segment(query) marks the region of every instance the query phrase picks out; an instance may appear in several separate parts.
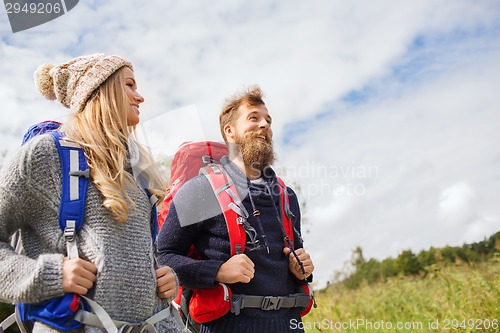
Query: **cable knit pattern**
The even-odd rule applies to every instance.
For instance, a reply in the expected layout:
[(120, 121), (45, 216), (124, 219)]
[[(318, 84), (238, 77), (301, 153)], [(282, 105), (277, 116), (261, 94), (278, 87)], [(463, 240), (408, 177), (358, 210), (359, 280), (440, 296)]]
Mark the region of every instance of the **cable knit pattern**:
[[(0, 276), (0, 302), (13, 303), (21, 302), (35, 303), (54, 297), (63, 295), (62, 284), (62, 263), (65, 250), (65, 244), (62, 233), (58, 225), (58, 215), (61, 192), (61, 169), (58, 152), (52, 138), (46, 134), (33, 139), (24, 146), (9, 167), (4, 169), (0, 178)], [(99, 303), (113, 319), (131, 322), (141, 322), (157, 312), (161, 303), (156, 294), (156, 283), (150, 231), (150, 221), (151, 207), (147, 195), (142, 189), (129, 191), (135, 202), (135, 207), (131, 208), (128, 221), (124, 224), (116, 223), (110, 213), (102, 205), (103, 197), (94, 184), (90, 182), (87, 194), (85, 219), (84, 224), (77, 236), (77, 240), (80, 258), (93, 262), (98, 268), (97, 281), (87, 295)], [(21, 229), (21, 237), (26, 255), (18, 255), (9, 244), (9, 238), (17, 229)], [(159, 324), (161, 332), (179, 332), (177, 325), (170, 319)], [(34, 333), (58, 331), (40, 323), (35, 323)], [(105, 332), (94, 327), (86, 326), (79, 332)]]
[[(230, 258), (230, 244), (226, 224), (219, 205), (208, 180), (203, 176), (199, 176), (186, 183), (175, 196), (173, 203), (158, 238), (159, 262), (173, 268), (178, 275), (181, 285), (191, 288), (210, 288), (215, 286), (215, 277), (220, 266)], [(249, 195), (251, 195), (256, 207), (260, 212), (260, 217), (249, 216), (248, 222), (257, 230), (260, 246), (257, 250), (246, 244), (245, 253), (255, 264), (255, 276), (249, 283), (237, 283), (230, 286), (234, 294), (270, 296), (285, 296), (298, 292), (298, 284), (288, 268), (288, 260), (283, 253), (284, 245), (282, 223), (277, 216), (278, 212), (275, 206), (279, 206), (279, 199), (276, 176), (270, 168), (266, 172), (265, 181), (271, 192), (262, 184), (248, 184), (247, 177), (232, 163), (225, 156), (221, 162), (224, 168), (234, 182), (248, 212), (252, 215), (253, 210)], [(300, 323), (300, 314), (297, 308), (266, 311), (259, 309), (244, 308), (239, 316), (229, 313), (215, 321), (202, 325), (201, 332), (237, 332), (241, 333), (268, 332), (302, 332), (291, 325), (293, 319)], [(300, 233), (300, 212), (296, 194), (288, 187), (291, 209), (296, 218), (295, 227)], [(193, 243), (203, 260), (195, 260), (185, 256)], [(295, 248), (303, 247), (299, 237), (295, 234)]]
[(50, 100), (57, 100), (63, 105), (76, 113), (80, 112), (84, 109), (86, 101), (99, 86), (116, 71), (122, 67), (127, 66), (133, 70), (132, 64), (119, 56), (99, 54), (92, 54), (94, 55), (80, 56), (60, 65), (44, 64), (38, 67), (34, 74), (35, 85), (42, 96)]

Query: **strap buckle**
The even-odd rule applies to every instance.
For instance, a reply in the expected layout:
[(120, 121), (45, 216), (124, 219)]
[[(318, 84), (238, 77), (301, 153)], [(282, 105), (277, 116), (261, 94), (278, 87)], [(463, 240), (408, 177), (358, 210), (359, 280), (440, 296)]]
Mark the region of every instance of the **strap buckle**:
[(70, 242), (74, 240), (75, 238), (75, 227), (73, 226), (69, 226), (67, 225), (64, 230), (64, 236), (66, 241)]
[(233, 298), (231, 308), (231, 312), (235, 314), (235, 315), (239, 315), (242, 307), (242, 302), (244, 295), (233, 295)]
[(264, 297), (261, 305), (261, 309), (266, 311), (273, 310), (278, 310), (281, 308), (282, 298), (280, 297), (271, 296), (267, 296), (265, 297)]
[(205, 164), (203, 165), (207, 165), (215, 162), (213, 160), (209, 155), (205, 155), (201, 157), (202, 161)]
[(156, 330), (152, 324), (147, 322), (144, 322), (140, 323), (126, 323), (122, 326), (119, 328), (118, 333), (146, 333), (144, 332), (154, 333), (157, 331)]
[(142, 324), (130, 323), (125, 323), (119, 328), (118, 333), (139, 333), (141, 328), (142, 328)]

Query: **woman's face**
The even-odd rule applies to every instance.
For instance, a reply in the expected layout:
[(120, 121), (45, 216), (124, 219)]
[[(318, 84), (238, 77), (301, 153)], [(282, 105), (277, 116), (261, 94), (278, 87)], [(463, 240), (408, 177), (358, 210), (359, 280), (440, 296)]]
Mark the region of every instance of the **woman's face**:
[(137, 90), (137, 86), (134, 74), (132, 70), (128, 67), (123, 67), (123, 73), (125, 81), (125, 91), (129, 101), (130, 107), (127, 118), (127, 122), (128, 126), (135, 126), (140, 122), (139, 116), (140, 114), (139, 109), (140, 103), (144, 102), (144, 98), (139, 94)]

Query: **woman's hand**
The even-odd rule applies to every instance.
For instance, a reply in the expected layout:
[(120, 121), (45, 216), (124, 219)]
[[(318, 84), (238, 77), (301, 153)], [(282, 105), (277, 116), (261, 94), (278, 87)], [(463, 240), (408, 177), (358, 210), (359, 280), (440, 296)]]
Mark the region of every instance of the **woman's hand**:
[(157, 268), (156, 273), (156, 279), (157, 293), (158, 297), (164, 299), (171, 298), (175, 297), (177, 293), (177, 289), (178, 285), (177, 286), (176, 276), (172, 268), (167, 266)]
[(63, 291), (66, 293), (75, 293), (84, 296), (93, 285), (96, 280), (97, 268), (93, 263), (84, 260), (80, 258), (69, 260), (66, 256), (63, 261), (62, 270), (62, 274), (63, 282), (62, 280)]

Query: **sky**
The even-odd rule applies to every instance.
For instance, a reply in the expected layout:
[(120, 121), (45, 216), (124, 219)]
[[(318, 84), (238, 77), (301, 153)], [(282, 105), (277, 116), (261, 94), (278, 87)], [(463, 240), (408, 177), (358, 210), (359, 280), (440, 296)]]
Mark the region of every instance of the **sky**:
[(37, 66), (43, 63), (59, 64), (79, 55), (98, 53), (122, 55), (133, 63), (139, 91), (147, 100), (141, 107), (140, 134), (158, 159), (171, 157), (179, 143), (190, 140), (221, 140), (217, 117), (226, 97), (250, 85), (257, 84), (264, 90), (266, 104), (273, 119), (274, 140), (278, 158), (275, 168), (286, 182), (297, 189), (303, 206), (305, 247), (315, 262), (315, 287), (321, 288), (344, 266), (356, 246), (362, 247), (365, 258), (383, 259), (409, 249), (416, 253), (424, 249), (480, 241), (500, 230), (500, 206), (497, 198), (500, 188), (500, 93), (500, 2), (496, 0), (350, 0), (286, 0), (161, 1), (81, 0), (75, 8), (53, 21), (21, 32), (12, 33), (5, 8), (0, 8), (0, 99), (3, 103), (0, 127), (0, 160), (4, 165), (18, 149), (23, 133), (32, 124), (46, 119), (66, 120), (70, 112), (55, 102), (44, 100), (35, 89), (32, 77)]

